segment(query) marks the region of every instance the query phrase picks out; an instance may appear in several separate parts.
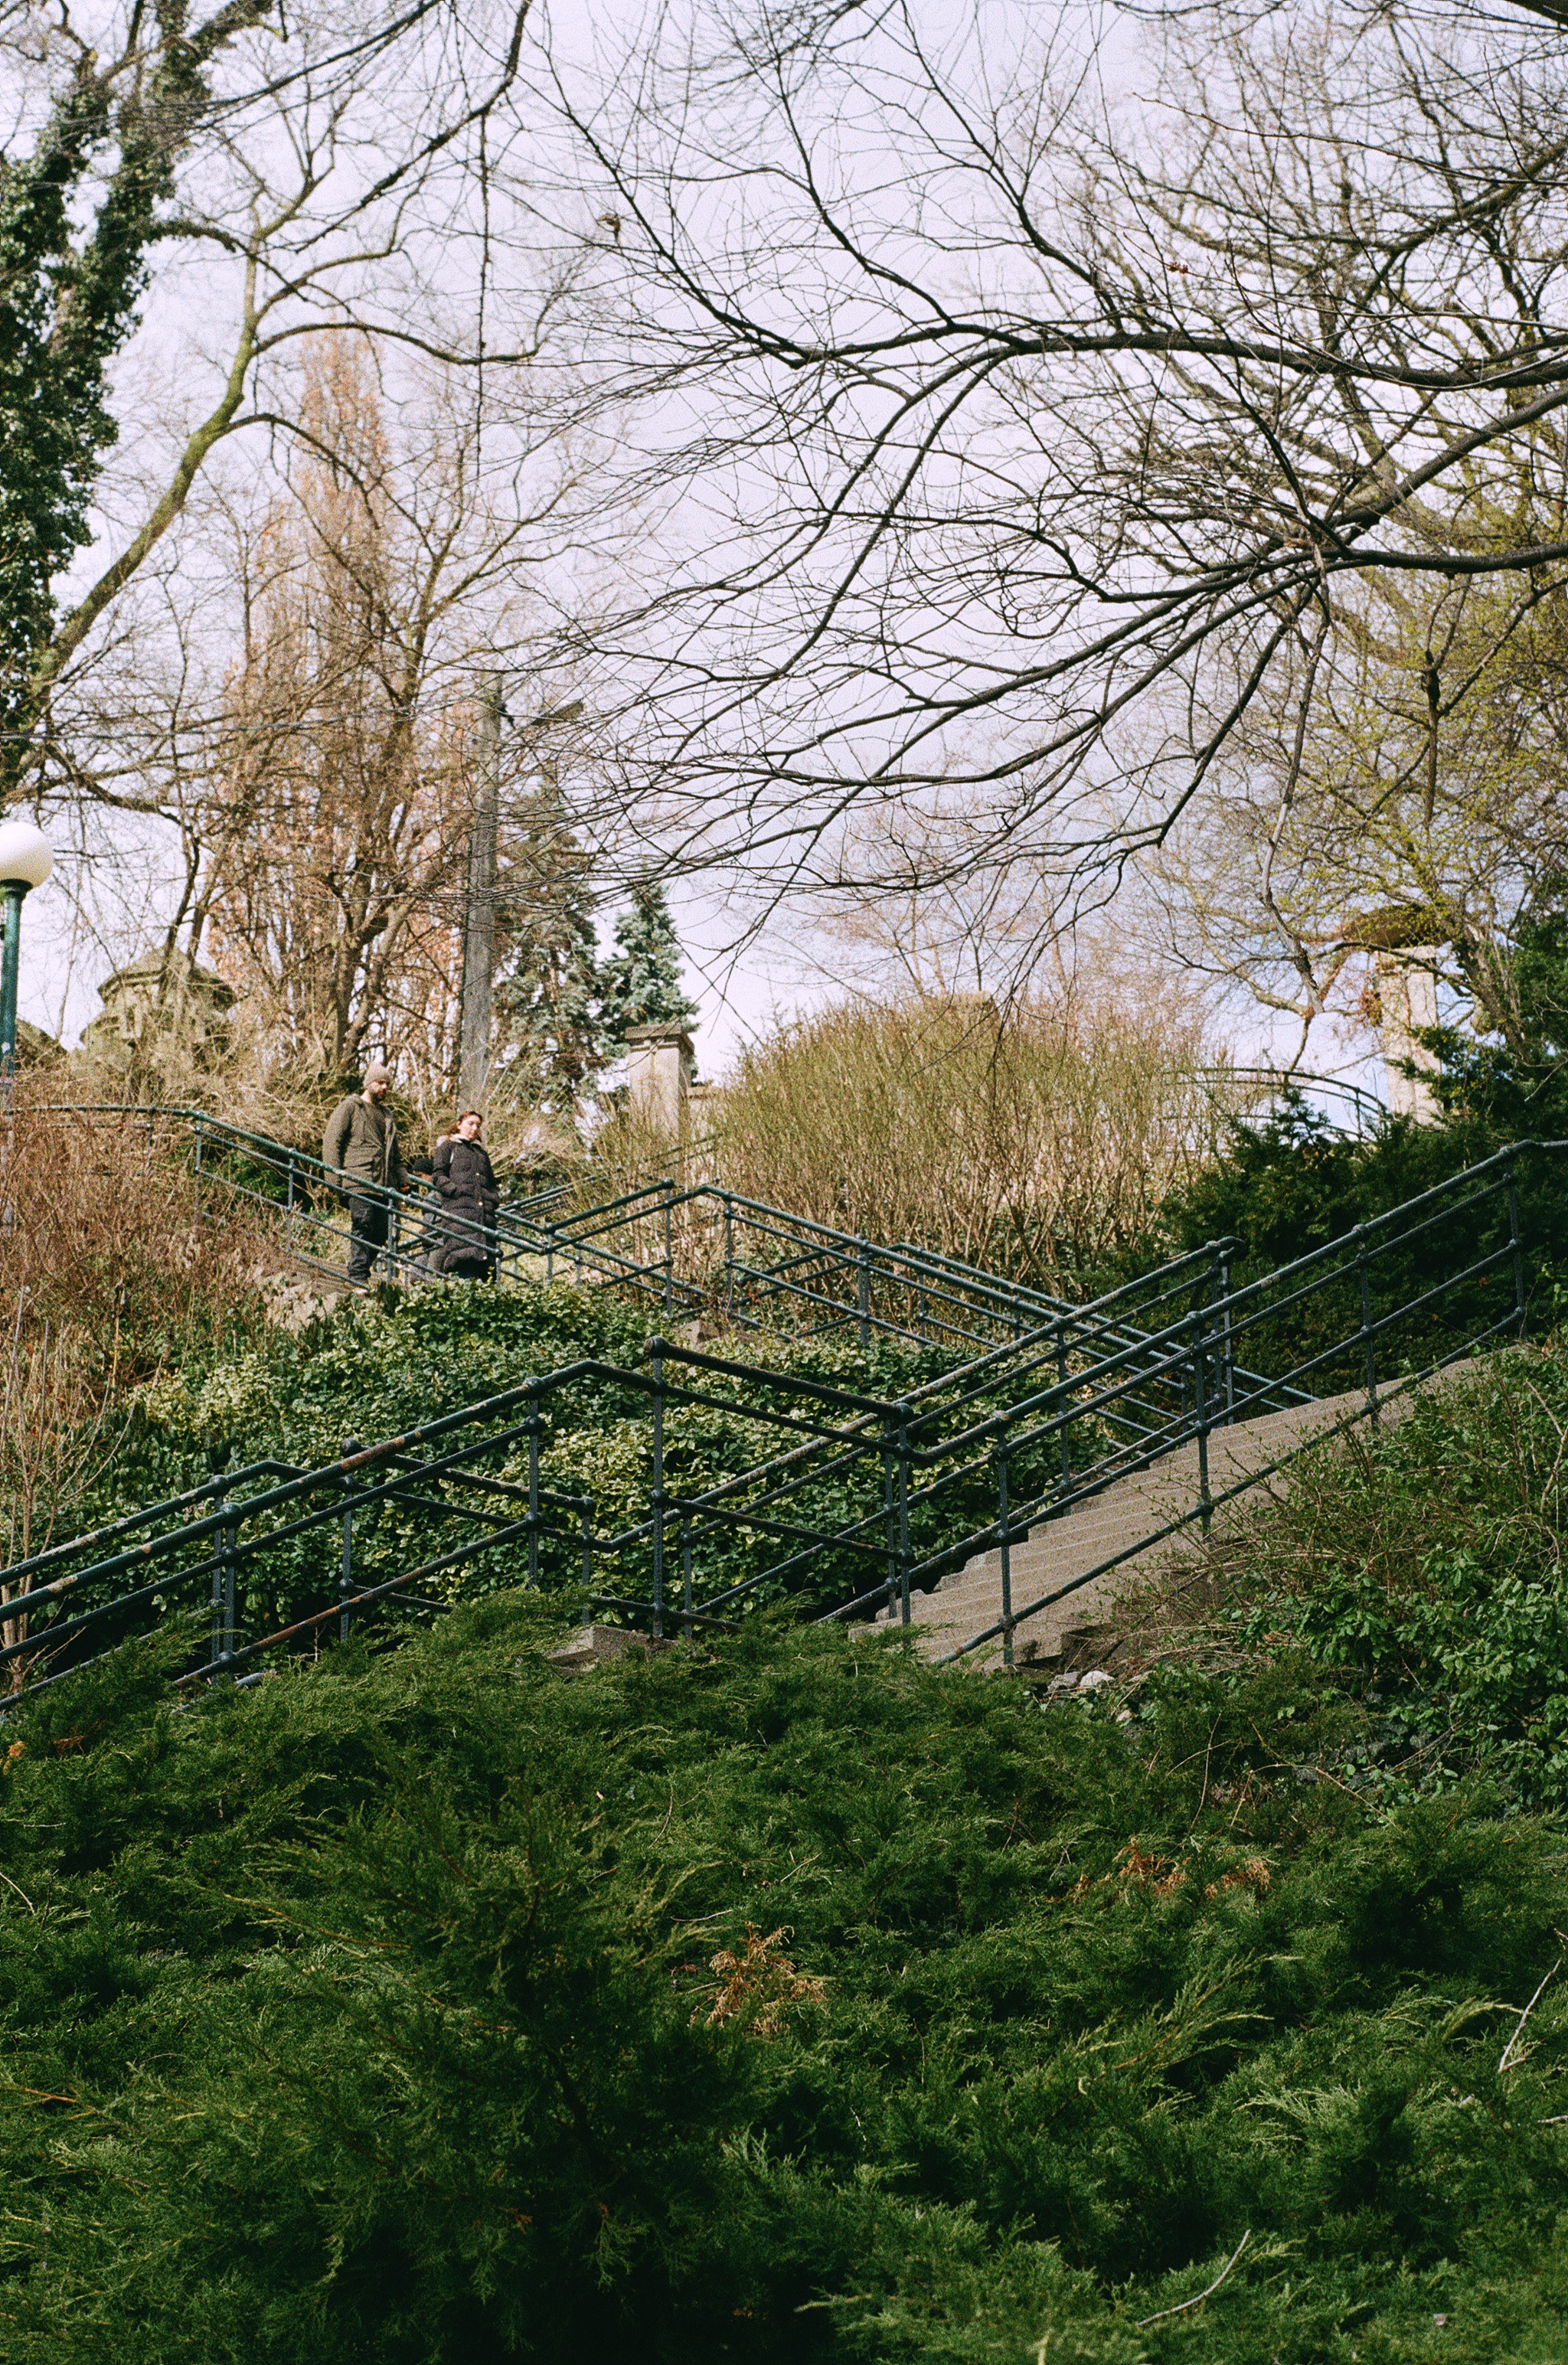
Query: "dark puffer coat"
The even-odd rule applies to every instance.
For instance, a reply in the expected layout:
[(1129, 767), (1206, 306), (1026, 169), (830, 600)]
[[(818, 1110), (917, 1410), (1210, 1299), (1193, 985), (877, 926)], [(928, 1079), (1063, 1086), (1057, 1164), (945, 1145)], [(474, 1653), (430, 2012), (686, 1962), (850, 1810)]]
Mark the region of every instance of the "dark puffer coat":
[(489, 1158), (482, 1144), (455, 1138), (442, 1142), (434, 1154), (432, 1179), (441, 1202), (429, 1262), (431, 1270), (474, 1277), (487, 1273), (492, 1267), (496, 1247), (493, 1225), (500, 1196)]

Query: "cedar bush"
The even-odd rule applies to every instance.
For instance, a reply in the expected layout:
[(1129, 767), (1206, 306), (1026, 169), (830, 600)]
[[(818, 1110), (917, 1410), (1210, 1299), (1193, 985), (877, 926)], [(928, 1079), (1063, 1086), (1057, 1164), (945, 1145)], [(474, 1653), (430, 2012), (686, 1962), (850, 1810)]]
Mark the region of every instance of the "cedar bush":
[(320, 1665), (170, 1711), (154, 1651), (126, 1652), (12, 1716), (0, 1776), (0, 2009), (7, 2206), (0, 2229), (0, 2315), (6, 2359), (319, 2360), (817, 2359), (1153, 2365), (1555, 2359), (1567, 2290), (1567, 1997), (1552, 1971), (1567, 1906), (1561, 1831), (1475, 1793), (1424, 1798), (1310, 1777), (1342, 1761), (1350, 1705), (1300, 1656), (1224, 1679), (1172, 1679), (1129, 1725), (1094, 1705), (1047, 1712), (1010, 1682), (924, 1668), (896, 1641), (765, 1630), (567, 1680), (547, 1664), (548, 1611), (518, 1595), (480, 1604), (378, 1659), (353, 1645)]
[[(1479, 1164), (1516, 1137), (1475, 1117), (1425, 1127), (1393, 1118), (1364, 1140), (1338, 1135), (1300, 1098), (1287, 1095), (1269, 1119), (1231, 1127), (1223, 1156), (1169, 1195), (1144, 1235), (1095, 1276), (1107, 1287), (1223, 1237), (1239, 1243), (1231, 1267), (1236, 1286), (1269, 1275)], [(1369, 1275), (1372, 1318), (1394, 1314), (1450, 1273), (1507, 1247), (1509, 1209), (1502, 1192), (1467, 1207), (1457, 1191), (1425, 1232), (1371, 1259)], [(1256, 1369), (1281, 1373), (1348, 1338), (1351, 1343), (1307, 1381), (1321, 1394), (1361, 1384), (1361, 1298), (1353, 1267), (1333, 1286), (1246, 1330), (1238, 1351)], [(1568, 1151), (1522, 1150), (1515, 1164), (1529, 1318), (1538, 1328), (1557, 1318), (1568, 1280)], [(1512, 1311), (1514, 1277), (1505, 1255), (1498, 1265), (1386, 1333), (1378, 1351), (1385, 1377), (1391, 1365), (1423, 1368)]]

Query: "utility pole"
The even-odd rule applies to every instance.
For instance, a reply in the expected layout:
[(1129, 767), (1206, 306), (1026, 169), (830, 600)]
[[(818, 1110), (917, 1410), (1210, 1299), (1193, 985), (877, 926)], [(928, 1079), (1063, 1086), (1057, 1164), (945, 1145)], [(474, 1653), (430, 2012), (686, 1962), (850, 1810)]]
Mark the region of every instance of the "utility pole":
[(475, 787), (463, 933), (463, 970), (459, 1036), (458, 1097), (461, 1107), (480, 1105), (487, 1083), (495, 954), (500, 740), (505, 678), (498, 671), (482, 676), (475, 767)]

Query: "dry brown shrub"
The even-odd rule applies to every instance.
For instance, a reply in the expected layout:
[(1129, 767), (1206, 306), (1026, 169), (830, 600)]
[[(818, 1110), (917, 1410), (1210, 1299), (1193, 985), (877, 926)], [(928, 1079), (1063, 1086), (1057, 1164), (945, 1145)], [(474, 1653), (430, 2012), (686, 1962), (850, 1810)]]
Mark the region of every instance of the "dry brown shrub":
[[(1109, 1889), (1137, 1889), (1166, 1901), (1188, 1883), (1189, 1872), (1180, 1864), (1157, 1853), (1143, 1850), (1136, 1833), (1117, 1854), (1113, 1870), (1097, 1880), (1085, 1872), (1067, 1894), (1067, 1902), (1081, 1902), (1094, 1890)], [(1267, 1894), (1271, 1885), (1271, 1868), (1263, 1858), (1253, 1855), (1238, 1861), (1204, 1887), (1204, 1896), (1211, 1900), (1227, 1890), (1242, 1890), (1257, 1898)]]
[(1002, 1013), (986, 998), (953, 996), (843, 1006), (795, 1026), (745, 1055), (715, 1113), (713, 1165), (731, 1189), (888, 1245), (909, 1240), (1047, 1287), (1069, 1288), (1147, 1229), (1165, 1194), (1211, 1158), (1232, 1103), (1206, 1056), (1200, 1020), (1165, 1008), (1038, 1001)]
[(711, 1958), (711, 1967), (723, 1983), (706, 2017), (707, 2025), (718, 2024), (744, 2016), (754, 2034), (767, 2040), (778, 2034), (790, 2007), (823, 2008), (827, 1999), (822, 1978), (800, 1972), (781, 1949), (790, 1931), (784, 1925), (765, 1935), (748, 1922), (744, 1953), (722, 1948)]
[[(95, 1396), (84, 1369), (88, 1361), (80, 1334), (43, 1324), (41, 1330), (26, 1328), (27, 1298), (18, 1293), (0, 1361), (0, 1642), (10, 1648), (27, 1640), (28, 1612), (15, 1607), (31, 1590), (32, 1577), (9, 1575), (17, 1564), (49, 1549), (63, 1515), (76, 1505), (112, 1463), (125, 1430), (106, 1393)], [(26, 1677), (26, 1663), (19, 1657), (0, 1665), (0, 1688), (18, 1689)]]
[(1205, 1884), (1204, 1895), (1211, 1899), (1226, 1889), (1243, 1889), (1258, 1896), (1266, 1895), (1271, 1885), (1271, 1875), (1267, 1863), (1260, 1857), (1253, 1856), (1246, 1859), (1224, 1873), (1217, 1881)]
[(153, 1375), (202, 1340), (257, 1327), (265, 1316), (260, 1283), (273, 1255), (264, 1218), (239, 1209), (203, 1216), (194, 1178), (185, 1164), (185, 1132), (177, 1122), (114, 1112), (87, 1114), (19, 1097), (8, 1126), (0, 1127), (0, 1291), (16, 1317), (15, 1351), (29, 1354), (47, 1335), (53, 1339), (51, 1370), (67, 1352), (73, 1379), (89, 1410)]
[[(264, 1312), (260, 1285), (269, 1250), (262, 1221), (251, 1214), (202, 1216), (194, 1177), (183, 1166), (184, 1127), (123, 1113), (63, 1110), (42, 1102), (43, 1079), (0, 1122), (0, 1285), (7, 1316), (0, 1355), (0, 1641), (12, 1647), (27, 1641), (30, 1578), (13, 1572), (52, 1542), (113, 1463), (127, 1431), (126, 1392), (207, 1339), (260, 1325)], [(0, 1689), (26, 1680), (28, 1658), (20, 1654), (0, 1665)]]
[(1157, 1854), (1144, 1852), (1136, 1833), (1116, 1857), (1118, 1876), (1122, 1882), (1144, 1889), (1158, 1898), (1167, 1899), (1187, 1881), (1185, 1869)]

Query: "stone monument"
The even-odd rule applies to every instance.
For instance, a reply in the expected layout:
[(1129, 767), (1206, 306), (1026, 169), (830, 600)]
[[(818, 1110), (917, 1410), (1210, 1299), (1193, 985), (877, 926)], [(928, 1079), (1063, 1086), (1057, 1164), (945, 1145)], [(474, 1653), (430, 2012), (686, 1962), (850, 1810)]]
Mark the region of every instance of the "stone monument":
[[(1414, 1029), (1436, 1026), (1438, 1019), (1436, 965), (1440, 955), (1437, 946), (1418, 946), (1378, 954), (1377, 973), (1387, 1104), (1391, 1115), (1408, 1116), (1420, 1126), (1438, 1124), (1441, 1113), (1427, 1077), (1439, 1070), (1436, 1055), (1416, 1039)], [(1406, 1073), (1406, 1063), (1419, 1072)]]

